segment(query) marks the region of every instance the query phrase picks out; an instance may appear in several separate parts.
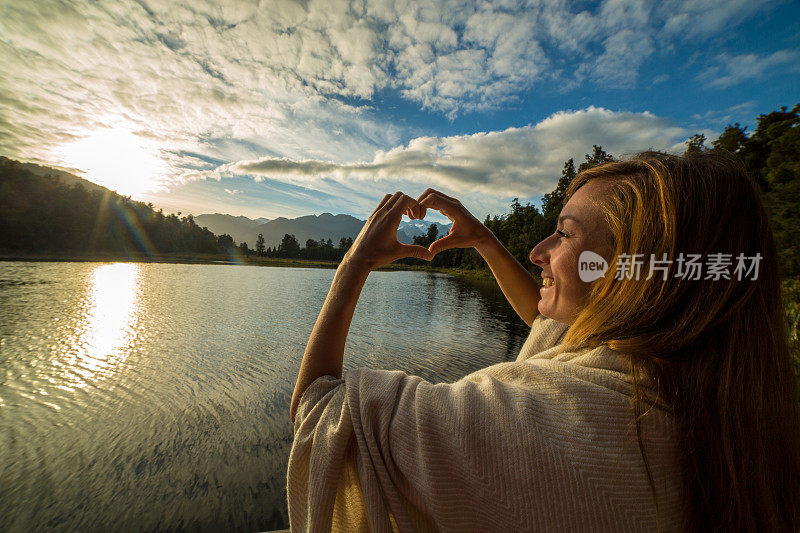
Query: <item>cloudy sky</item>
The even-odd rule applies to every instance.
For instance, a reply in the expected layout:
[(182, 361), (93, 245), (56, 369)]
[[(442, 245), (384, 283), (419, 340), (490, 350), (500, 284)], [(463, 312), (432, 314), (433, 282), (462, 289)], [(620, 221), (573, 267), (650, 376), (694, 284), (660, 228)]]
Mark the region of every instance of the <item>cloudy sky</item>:
[(231, 0), (227, 1), (105, 0), (96, 1), (0, 0), (0, 155), (74, 170), (89, 179), (172, 212), (195, 213), (217, 212), (269, 218), (327, 212), (367, 216), (385, 193), (400, 190), (415, 196), (431, 185), (458, 197), (478, 216), (506, 212), (513, 196), (531, 202), (552, 189), (567, 158), (582, 159), (595, 143), (617, 156), (651, 148), (678, 151), (694, 132), (712, 139), (730, 122), (754, 125), (754, 116), (800, 100), (800, 2), (761, 0), (610, 0), (592, 3), (555, 0), (472, 2), (457, 0)]

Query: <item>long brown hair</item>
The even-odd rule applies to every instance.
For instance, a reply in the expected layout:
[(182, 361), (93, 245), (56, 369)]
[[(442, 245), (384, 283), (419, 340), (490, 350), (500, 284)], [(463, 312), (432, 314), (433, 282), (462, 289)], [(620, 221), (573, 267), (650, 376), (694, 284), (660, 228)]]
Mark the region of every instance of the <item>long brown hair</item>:
[[(787, 343), (776, 252), (768, 221), (756, 188), (741, 165), (728, 158), (701, 154), (682, 157), (649, 151), (627, 160), (612, 162), (581, 172), (567, 190), (567, 198), (592, 178), (610, 181), (609, 194), (598, 200), (613, 235), (615, 249), (605, 277), (595, 282), (588, 304), (568, 330), (566, 344), (604, 345), (630, 355), (637, 428), (641, 448), (641, 397), (637, 378), (645, 374), (656, 382), (660, 396), (672, 409), (677, 423), (682, 465), (686, 530), (798, 530), (800, 526), (800, 412), (797, 383)], [(717, 252), (731, 262), (728, 278), (708, 279), (704, 270), (699, 280), (687, 279), (678, 273), (680, 254), (701, 254), (704, 263)], [(645, 262), (639, 279), (616, 279), (624, 255), (642, 254)], [(668, 259), (666, 276), (660, 271), (647, 280), (650, 256)], [(743, 276), (733, 270), (741, 253), (748, 268), (758, 264), (757, 276), (752, 270)], [(654, 493), (645, 450), (641, 450)]]

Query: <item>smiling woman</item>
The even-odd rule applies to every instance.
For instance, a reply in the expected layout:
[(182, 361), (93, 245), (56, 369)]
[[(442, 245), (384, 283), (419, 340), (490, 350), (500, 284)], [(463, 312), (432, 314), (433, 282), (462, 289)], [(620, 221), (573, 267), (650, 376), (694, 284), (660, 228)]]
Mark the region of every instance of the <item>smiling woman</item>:
[(124, 126), (87, 131), (77, 140), (60, 146), (57, 150), (58, 156), (64, 166), (72, 167), (84, 172), (87, 179), (124, 195), (131, 196), (157, 188), (158, 179), (165, 171), (165, 162), (157, 156), (158, 150), (153, 144)]
[[(797, 531), (800, 523), (800, 424), (796, 380), (787, 346), (780, 300), (777, 256), (769, 225), (754, 184), (737, 162), (709, 154), (676, 156), (648, 151), (628, 160), (610, 162), (582, 171), (571, 182), (556, 230), (530, 252), (548, 286), (541, 288), (487, 228), (469, 214), (457, 200), (430, 189), (415, 201), (399, 192), (383, 199), (342, 261), (306, 347), (290, 408), (295, 436), (286, 476), (291, 529), (322, 531), (558, 531), (562, 530), (613, 531)], [(451, 383), (432, 383), (397, 370), (356, 368), (342, 374), (343, 349), (354, 309), (369, 272), (396, 257), (411, 255), (430, 260), (436, 252), (455, 247), (474, 247), (487, 262), (511, 305), (532, 329), (516, 360), (492, 365)], [(425, 248), (401, 246), (394, 238), (403, 213), (420, 219), (430, 207), (454, 221), (449, 235)], [(579, 277), (579, 256), (587, 250), (610, 266), (603, 276), (588, 284)], [(707, 254), (706, 277), (686, 275), (685, 255)], [(761, 265), (751, 277), (735, 270), (731, 258), (757, 258)], [(649, 275), (626, 260), (651, 257)], [(719, 276), (714, 258), (728, 258), (731, 269)], [(652, 275), (656, 263), (663, 275)]]

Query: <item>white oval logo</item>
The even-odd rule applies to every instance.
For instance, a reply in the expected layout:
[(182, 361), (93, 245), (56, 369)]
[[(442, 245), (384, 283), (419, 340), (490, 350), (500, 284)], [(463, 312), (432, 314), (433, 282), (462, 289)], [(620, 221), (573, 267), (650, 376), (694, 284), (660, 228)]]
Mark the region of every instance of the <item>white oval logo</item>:
[(584, 282), (592, 282), (604, 276), (608, 268), (608, 262), (601, 256), (594, 252), (586, 250), (582, 252), (579, 257), (578, 271), (580, 279)]

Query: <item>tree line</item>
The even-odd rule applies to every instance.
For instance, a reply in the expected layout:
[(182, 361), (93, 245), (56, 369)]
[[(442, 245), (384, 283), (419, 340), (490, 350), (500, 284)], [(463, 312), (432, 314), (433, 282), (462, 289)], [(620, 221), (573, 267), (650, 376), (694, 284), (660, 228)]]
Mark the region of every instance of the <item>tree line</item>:
[(98, 252), (131, 256), (156, 256), (167, 253), (200, 254), (232, 254), (237, 248), (231, 236), (226, 234), (218, 236), (194, 223), (192, 215), (166, 214), (152, 206), (109, 191), (88, 190), (79, 184), (68, 186), (53, 175), (38, 176), (16, 161), (2, 157), (0, 161), (0, 249), (8, 251), (74, 253)]
[(263, 235), (259, 233), (253, 252), (259, 256), (268, 257), (297, 258), (301, 259), (335, 261), (341, 261), (347, 251), (353, 244), (353, 237), (342, 237), (336, 247), (331, 239), (322, 238), (318, 241), (311, 239), (306, 240), (305, 247), (301, 248), (297, 238), (292, 234), (285, 234), (280, 244), (275, 247), (265, 247), (265, 241)]

